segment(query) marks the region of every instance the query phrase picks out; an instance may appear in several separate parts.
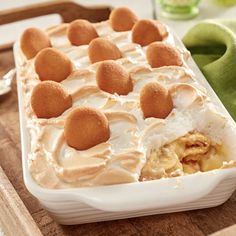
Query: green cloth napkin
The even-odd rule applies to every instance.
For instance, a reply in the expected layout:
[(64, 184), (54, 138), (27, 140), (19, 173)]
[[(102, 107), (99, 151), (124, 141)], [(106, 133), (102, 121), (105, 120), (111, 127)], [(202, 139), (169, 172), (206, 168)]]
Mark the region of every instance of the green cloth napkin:
[(236, 122), (236, 20), (208, 20), (199, 23), (196, 25), (184, 36), (183, 41), (185, 45), (190, 51), (194, 59), (210, 84), (217, 94), (231, 115)]

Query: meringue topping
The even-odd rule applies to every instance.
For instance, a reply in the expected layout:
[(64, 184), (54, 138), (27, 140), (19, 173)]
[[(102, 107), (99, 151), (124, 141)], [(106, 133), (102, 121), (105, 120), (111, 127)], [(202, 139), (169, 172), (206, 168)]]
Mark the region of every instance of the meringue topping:
[[(101, 62), (90, 61), (89, 51), (95, 53), (98, 58), (97, 51), (90, 51), (89, 45), (73, 46), (67, 38), (68, 23), (48, 29), (48, 33), (53, 47), (68, 57), (74, 69), (59, 82), (72, 97), (72, 106), (67, 109), (58, 117), (47, 119), (38, 119), (30, 104), (31, 97), (33, 88), (41, 83), (34, 68), (34, 59), (26, 61), (22, 51), (18, 50), (17, 60), (21, 62), (19, 77), (22, 83), (27, 128), (29, 132), (29, 169), (32, 176), (37, 183), (46, 188), (64, 188), (138, 182), (144, 167), (155, 151), (172, 142), (192, 132), (199, 133), (210, 140), (211, 146), (220, 147), (220, 154), (224, 160), (221, 169), (235, 165), (231, 161), (229, 165), (223, 164), (235, 158), (236, 148), (232, 137), (236, 137), (235, 132), (227, 119), (219, 113), (208, 97), (205, 90), (198, 82), (193, 73), (188, 67), (186, 63), (188, 52), (176, 45), (173, 36), (169, 33), (162, 37), (162, 42), (175, 47), (179, 54), (183, 63), (179, 66), (166, 66), (158, 68), (152, 68), (146, 59), (146, 48), (132, 42), (132, 31), (117, 32), (112, 29), (109, 21), (93, 24), (100, 39), (108, 40), (114, 44), (119, 51), (113, 60), (125, 69), (132, 81), (133, 87), (131, 91), (125, 95), (121, 95), (102, 90), (97, 86), (96, 73)], [(78, 150), (68, 145), (64, 132), (65, 123), (72, 111), (82, 106), (97, 109), (105, 115), (111, 133), (108, 138), (85, 150)], [(173, 103), (173, 108), (165, 120), (153, 117), (144, 118), (140, 105), (140, 92), (148, 83), (157, 83), (168, 90)], [(179, 167), (168, 174), (168, 178), (192, 172), (182, 162), (182, 167), (178, 165), (178, 159), (169, 161), (163, 159), (163, 166)], [(209, 170), (218, 165), (219, 161), (217, 157), (218, 149), (213, 149), (208, 163), (200, 163), (201, 171)], [(197, 169), (197, 165), (190, 167)], [(164, 26), (167, 32), (169, 27)], [(104, 59), (99, 57), (99, 61)]]

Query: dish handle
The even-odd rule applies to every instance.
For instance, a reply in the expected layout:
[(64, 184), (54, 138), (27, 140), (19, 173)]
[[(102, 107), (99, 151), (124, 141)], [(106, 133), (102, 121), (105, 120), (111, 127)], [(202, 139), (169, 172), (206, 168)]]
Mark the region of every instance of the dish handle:
[(203, 173), (167, 179), (156, 180), (139, 183), (125, 184), (101, 187), (86, 188), (80, 189), (78, 194), (75, 195), (79, 200), (92, 207), (100, 210), (114, 212), (137, 211), (146, 209), (167, 207), (194, 201), (205, 196), (214, 190), (220, 182), (224, 181), (228, 178), (236, 178), (236, 173), (235, 168), (230, 169), (213, 171), (207, 173)]

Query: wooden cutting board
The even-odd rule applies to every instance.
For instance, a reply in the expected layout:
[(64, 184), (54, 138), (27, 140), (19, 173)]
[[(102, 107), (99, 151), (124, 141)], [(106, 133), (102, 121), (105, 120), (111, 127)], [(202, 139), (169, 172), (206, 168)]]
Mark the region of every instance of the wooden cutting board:
[[(236, 224), (236, 191), (226, 203), (218, 207), (209, 209), (151, 216), (122, 220), (73, 226), (64, 226), (57, 224), (43, 208), (40, 204), (27, 190), (23, 182), (21, 160), (21, 153), (18, 112), (16, 85), (14, 80), (12, 88), (12, 92), (4, 96), (0, 97), (0, 165), (2, 169), (0, 167), (0, 227), (7, 235), (40, 235), (40, 231), (44, 235), (50, 236), (57, 235), (88, 235), (95, 236), (103, 235), (107, 236), (114, 235), (128, 236), (135, 235), (151, 235), (200, 236), (210, 234), (232, 225)], [(0, 77), (10, 69), (14, 67), (13, 54), (11, 50), (0, 51)], [(231, 236), (226, 234), (222, 231), (216, 236), (223, 235)], [(235, 227), (229, 231), (236, 235)]]

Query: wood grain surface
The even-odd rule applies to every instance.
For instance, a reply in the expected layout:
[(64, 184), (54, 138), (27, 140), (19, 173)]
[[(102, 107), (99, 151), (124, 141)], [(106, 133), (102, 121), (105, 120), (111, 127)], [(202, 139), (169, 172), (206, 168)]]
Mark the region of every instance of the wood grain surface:
[[(151, 216), (122, 220), (73, 226), (64, 226), (57, 224), (41, 206), (39, 202), (28, 192), (24, 185), (22, 177), (21, 156), (21, 152), (19, 132), (18, 110), (16, 85), (14, 81), (12, 92), (0, 98), (0, 164), (23, 202), (37, 224), (43, 235), (51, 236), (54, 235), (105, 235), (126, 235), (152, 235), (199, 236), (211, 234), (224, 228), (236, 224), (236, 191), (226, 203), (218, 207), (208, 209), (168, 214)], [(0, 77), (14, 66), (12, 50), (0, 53)]]
[(222, 230), (218, 231), (217, 232), (210, 235), (211, 236), (235, 236), (236, 234), (236, 224), (233, 224), (235, 225), (226, 228)]
[(42, 235), (38, 227), (30, 214), (21, 200), (10, 182), (3, 171), (1, 167), (0, 168), (0, 204), (1, 208), (0, 213), (0, 227), (4, 232), (5, 235), (31, 236), (38, 236)]
[(67, 23), (72, 21), (75, 19), (86, 19), (92, 22), (99, 22), (108, 19), (110, 12), (110, 8), (106, 6), (86, 7), (78, 4), (73, 1), (67, 0), (55, 0), (53, 1), (43, 2), (16, 8), (12, 8), (5, 10), (0, 10), (0, 25), (31, 18), (39, 16), (47, 15), (52, 14), (59, 14), (62, 18), (63, 22)]

